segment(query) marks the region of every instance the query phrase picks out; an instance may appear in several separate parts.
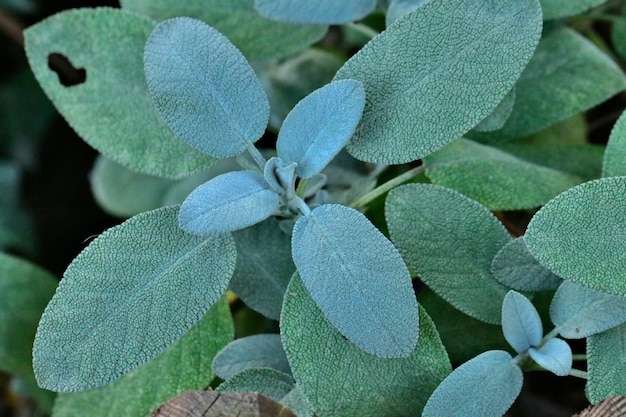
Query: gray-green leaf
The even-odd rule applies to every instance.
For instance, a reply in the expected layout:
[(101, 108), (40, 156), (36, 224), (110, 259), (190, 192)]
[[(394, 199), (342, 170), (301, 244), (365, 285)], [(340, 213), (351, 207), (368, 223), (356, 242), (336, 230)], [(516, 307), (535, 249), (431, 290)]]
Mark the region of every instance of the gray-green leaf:
[(621, 176), (626, 175), (626, 112), (623, 112), (622, 114), (616, 122), (610, 134), (606, 148), (603, 161), (602, 172), (602, 177), (617, 176)]
[(594, 403), (611, 396), (620, 395), (626, 395), (626, 378), (623, 377), (626, 373), (626, 323), (619, 326), (596, 335), (592, 335), (587, 340), (587, 350), (588, 382), (586, 388), (586, 393), (589, 400)]
[(562, 18), (582, 13), (593, 7), (594, 7), (606, 2), (608, 0), (540, 0), (544, 16), (544, 20), (549, 20)]

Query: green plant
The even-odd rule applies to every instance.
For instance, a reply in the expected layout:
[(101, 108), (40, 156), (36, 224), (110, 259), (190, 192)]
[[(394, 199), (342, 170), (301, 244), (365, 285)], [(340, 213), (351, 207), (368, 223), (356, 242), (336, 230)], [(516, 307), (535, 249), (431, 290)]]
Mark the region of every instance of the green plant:
[[(587, 127), (576, 116), (625, 89), (625, 74), (607, 53), (613, 53), (587, 24), (594, 19), (611, 19), (617, 33), (624, 22), (617, 4), (595, 1), (599, 8), (569, 20), (557, 20), (586, 12), (592, 5), (585, 1), (533, 0), (469, 2), (459, 0), (326, 2), (242, 0), (195, 5), (188, 2), (125, 0), (121, 9), (75, 9), (49, 18), (26, 31), (26, 50), (35, 76), (59, 110), (82, 137), (109, 159), (99, 159), (92, 179), (96, 195), (107, 209), (132, 218), (100, 235), (72, 262), (41, 319), (34, 346), (34, 369), (40, 386), (62, 392), (95, 390), (58, 396), (53, 415), (70, 417), (90, 403), (118, 415), (142, 415), (182, 391), (206, 388), (216, 375), (226, 380), (216, 388), (222, 391), (259, 392), (290, 407), (298, 416), (503, 415), (519, 395), (524, 371), (542, 368), (557, 374), (587, 377), (587, 396), (593, 402), (624, 392), (624, 226), (624, 117), (617, 121), (606, 149), (587, 143)], [(229, 286), (250, 307), (280, 322), (280, 335), (249, 336), (232, 342), (233, 324), (223, 296)], [(87, 78), (71, 86), (62, 84), (47, 60), (61, 54)], [(533, 216), (524, 235), (514, 239), (500, 220), (516, 209)], [(328, 24), (341, 25), (344, 42), (332, 45), (332, 53), (306, 49), (322, 37)], [(574, 356), (566, 339), (587, 339), (587, 373), (571, 368)], [(452, 319), (488, 337), (474, 345), (457, 334)], [(388, 29), (378, 34), (375, 17), (384, 16)], [(543, 335), (542, 315), (552, 321), (554, 329)], [(305, 80), (306, 64), (320, 70)], [(255, 143), (271, 144), (259, 151)]]

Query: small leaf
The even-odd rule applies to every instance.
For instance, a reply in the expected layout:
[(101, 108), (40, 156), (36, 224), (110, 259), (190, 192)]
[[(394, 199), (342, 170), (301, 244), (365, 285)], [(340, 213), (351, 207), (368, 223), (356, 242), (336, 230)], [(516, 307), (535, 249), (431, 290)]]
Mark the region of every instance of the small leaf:
[(469, 417), (500, 417), (507, 411), (520, 393), (523, 381), (523, 375), (521, 370), (514, 362), (510, 354), (503, 351), (488, 351), (459, 366), (437, 388), (429, 399), (422, 413), (422, 417), (460, 416)]
[(313, 92), (297, 104), (284, 121), (278, 136), (276, 147), (279, 157), (286, 162), (297, 162), (296, 173), (303, 178), (309, 178), (319, 173), (339, 152), (348, 142), (352, 136), (361, 117), (365, 103), (365, 92), (363, 86), (360, 82), (352, 80), (340, 80), (327, 85)]
[(602, 332), (626, 321), (626, 297), (607, 294), (599, 291), (593, 290), (569, 281), (564, 281), (560, 286), (554, 296), (550, 309), (550, 316), (552, 321), (559, 329), (561, 336), (571, 339), (578, 339)]
[(608, 0), (540, 0), (544, 16), (544, 20), (549, 20), (562, 18), (580, 14), (594, 7), (606, 2)]
[(190, 234), (201, 235), (239, 230), (263, 221), (276, 212), (279, 206), (279, 197), (277, 193), (270, 189), (263, 176), (254, 171), (235, 171), (218, 176), (195, 189), (182, 204), (179, 215), (179, 226)]
[[(510, 90), (533, 54), (541, 32), (541, 11), (537, 0), (522, 0), (502, 2), (469, 2), (462, 0), (430, 1), (403, 17), (369, 42), (338, 71), (335, 80), (348, 78), (362, 81), (368, 98), (360, 124), (347, 150), (358, 159), (387, 164), (407, 162), (422, 158), (454, 139), (462, 136), (492, 112)], [(437, 28), (446, 28), (446, 36)]]
[(272, 19), (285, 22), (298, 23), (325, 24), (342, 24), (362, 19), (374, 10), (376, 6), (376, 0), (352, 0), (348, 2), (338, 2), (334, 0), (320, 0), (313, 2), (306, 0), (255, 0), (255, 7), (260, 14)]
[(328, 319), (341, 333), (358, 346), (368, 352), (381, 357), (406, 357), (413, 351), (418, 337), (418, 311), (409, 273), (397, 250), (360, 212), (342, 205), (322, 205), (298, 220), (293, 230), (292, 252), (295, 265), (312, 297)]
[(606, 148), (603, 161), (602, 174), (603, 177), (616, 176), (621, 176), (626, 175), (626, 169), (624, 168), (626, 165), (626, 112), (623, 112), (622, 114), (615, 124), (611, 132)]
[(245, 150), (247, 143), (256, 141), (263, 135), (269, 118), (269, 103), (258, 79), (242, 54), (229, 40), (216, 30), (200, 21), (189, 18), (174, 18), (158, 24), (147, 41), (144, 54), (144, 66), (148, 87), (160, 114), (171, 129), (183, 140), (193, 147), (216, 157), (223, 158), (237, 155)]
[(624, 239), (626, 232), (626, 201), (623, 197), (626, 186), (626, 177), (610, 177), (585, 183), (571, 189), (554, 198), (535, 214), (528, 226), (525, 237), (526, 244), (532, 255), (559, 276), (590, 288), (618, 295), (626, 296), (626, 258), (624, 254), (626, 247)]
[(541, 341), (543, 333), (543, 329), (540, 317), (537, 311), (531, 302), (521, 294), (514, 291), (509, 291), (505, 297), (502, 307), (502, 329), (507, 342), (519, 353), (525, 352), (532, 346), (538, 345)]
[(619, 395), (626, 395), (626, 380), (624, 376), (626, 373), (626, 324), (621, 325), (598, 334), (590, 336), (587, 340), (587, 356), (588, 378), (586, 389), (586, 393), (589, 400), (594, 403), (610, 396)]
[(387, 27), (394, 23), (395, 21), (431, 0), (391, 0), (386, 12), (385, 21)]
[(572, 367), (572, 354), (570, 346), (563, 340), (558, 338), (554, 338), (548, 340), (544, 345), (539, 348), (530, 347), (529, 352), (531, 357), (536, 363), (558, 376), (567, 376)]
[(293, 162), (286, 164), (281, 158), (273, 157), (266, 162), (264, 169), (263, 176), (271, 189), (278, 194), (286, 194), (288, 199), (295, 195), (295, 187), (297, 163)]
[(105, 232), (80, 253), (67, 269), (56, 293), (46, 308), (39, 325), (33, 349), (35, 375), (41, 387), (64, 392), (91, 389), (112, 381), (161, 353), (193, 326), (224, 293), (235, 266), (235, 246), (230, 235), (223, 234), (202, 238), (188, 235), (177, 227), (177, 206), (140, 214)]
[(287, 374), (291, 373), (290, 368), (279, 335), (275, 334), (259, 334), (238, 339), (232, 342), (216, 355), (212, 364), (212, 368), (216, 375), (225, 380), (237, 373), (247, 369), (264, 367), (273, 369)]

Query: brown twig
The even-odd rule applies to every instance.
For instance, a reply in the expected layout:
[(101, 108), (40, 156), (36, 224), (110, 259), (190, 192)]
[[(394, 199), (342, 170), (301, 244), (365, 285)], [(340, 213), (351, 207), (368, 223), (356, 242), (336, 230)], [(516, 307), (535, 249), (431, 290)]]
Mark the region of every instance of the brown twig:
[(4, 33), (11, 39), (23, 47), (24, 43), (23, 33), (24, 27), (15, 17), (6, 11), (0, 8), (0, 30)]

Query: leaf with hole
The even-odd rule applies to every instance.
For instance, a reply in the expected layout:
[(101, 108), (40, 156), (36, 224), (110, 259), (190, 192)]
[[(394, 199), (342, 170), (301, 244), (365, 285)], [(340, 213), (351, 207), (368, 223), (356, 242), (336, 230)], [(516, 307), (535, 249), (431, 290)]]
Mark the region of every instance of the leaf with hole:
[(313, 2), (306, 0), (255, 0), (255, 8), (262, 15), (268, 18), (279, 21), (295, 23), (326, 24), (343, 24), (362, 19), (374, 10), (376, 6), (376, 0), (353, 0), (345, 2), (338, 2), (334, 0), (320, 0)]
[(572, 352), (570, 346), (563, 340), (558, 338), (548, 339), (548, 341), (540, 347), (531, 347), (529, 350), (530, 357), (538, 364), (545, 369), (548, 370), (558, 376), (567, 376), (572, 367)]
[(541, 319), (538, 312), (530, 301), (526, 297), (512, 290), (507, 293), (502, 304), (502, 328), (506, 341), (513, 347), (517, 353), (524, 353), (532, 346), (537, 346), (541, 341), (543, 334), (543, 329)]

